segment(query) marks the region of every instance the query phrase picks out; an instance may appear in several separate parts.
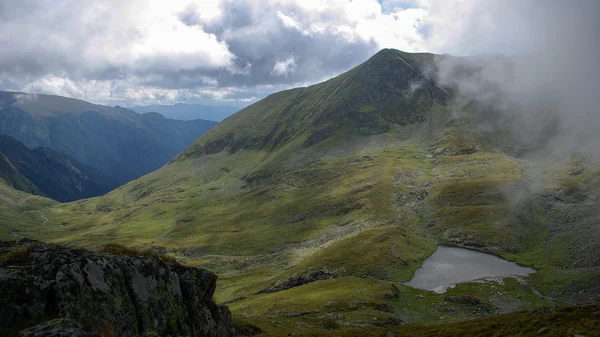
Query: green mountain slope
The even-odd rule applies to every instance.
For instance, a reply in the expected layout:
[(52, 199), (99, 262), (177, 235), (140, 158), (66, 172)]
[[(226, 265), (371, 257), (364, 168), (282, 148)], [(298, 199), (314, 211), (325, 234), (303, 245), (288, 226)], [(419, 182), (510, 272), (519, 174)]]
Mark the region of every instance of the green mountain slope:
[(25, 177), (20, 173), (18, 169), (14, 167), (10, 161), (4, 154), (0, 152), (0, 180), (5, 184), (17, 190), (36, 195), (42, 195), (38, 188)]
[[(587, 156), (573, 156), (560, 161), (516, 156), (505, 150), (514, 139), (481, 127), (475, 103), (464, 106), (452, 105), (453, 93), (425, 76), (435, 56), (383, 50), (365, 63), (324, 83), (274, 94), (226, 119), (183, 151), (167, 165), (104, 196), (75, 203), (57, 205), (44, 209), (51, 231), (29, 226), (18, 233), (45, 240), (95, 247), (108, 243), (165, 249), (187, 263), (201, 265), (220, 274), (217, 300), (228, 302), (236, 318), (256, 325), (274, 337), (299, 330), (307, 334), (410, 323), (445, 322), (497, 314), (518, 308), (570, 303), (598, 298), (600, 263), (593, 252), (598, 251), (599, 215), (592, 205), (600, 196), (600, 167)], [(539, 270), (529, 277), (495, 282), (461, 284), (442, 295), (402, 285), (440, 244), (458, 245), (496, 254)]]
[[(65, 202), (101, 195), (119, 186), (114, 180), (95, 168), (82, 164), (66, 155), (47, 148), (28, 149), (24, 144), (6, 135), (0, 135), (0, 152), (4, 153), (15, 166), (18, 171), (36, 186), (42, 194), (55, 200)], [(32, 192), (10, 185), (17, 189), (27, 192)]]
[(92, 104), (87, 102), (58, 96), (0, 92), (0, 133), (9, 135), (22, 142), (30, 148), (45, 147), (64, 153), (81, 162), (99, 169), (120, 183), (124, 183), (156, 169), (171, 159), (184, 148), (216, 124), (216, 122), (200, 120), (188, 121), (180, 121), (168, 120), (158, 114), (149, 114), (139, 115), (132, 111), (118, 107), (110, 107)]
[[(449, 94), (425, 76), (424, 71), (433, 65), (433, 54), (410, 54), (386, 49), (373, 56), (369, 61), (333, 79), (310, 87), (294, 89), (274, 94), (233, 115), (185, 150), (178, 158), (183, 159), (205, 154), (218, 153), (225, 149), (234, 152), (242, 149), (263, 150), (272, 150), (284, 145), (310, 147), (336, 134), (353, 135), (368, 135), (381, 134), (400, 127), (423, 123), (437, 106), (444, 105), (449, 98)], [(404, 137), (410, 136), (410, 132), (405, 132)]]

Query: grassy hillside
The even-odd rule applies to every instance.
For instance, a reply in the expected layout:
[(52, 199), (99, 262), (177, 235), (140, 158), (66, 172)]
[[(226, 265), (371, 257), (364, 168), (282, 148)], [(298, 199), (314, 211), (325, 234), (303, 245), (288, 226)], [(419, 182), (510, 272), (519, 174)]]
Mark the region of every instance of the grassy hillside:
[(42, 210), (57, 205), (56, 201), (50, 199), (16, 190), (12, 187), (3, 181), (0, 181), (0, 214), (1, 232), (0, 236), (2, 240), (15, 240), (24, 237), (18, 233), (24, 231), (34, 231), (38, 234), (51, 228), (44, 226), (48, 223), (45, 221), (46, 217)]
[(410, 126), (422, 123), (426, 120), (433, 110), (446, 103), (450, 96), (448, 92), (438, 86), (424, 74), (425, 69), (433, 65), (433, 54), (412, 54), (386, 49), (378, 53), (365, 63), (339, 76), (325, 82), (305, 88), (299, 88), (276, 93), (231, 116), (193, 144), (178, 156), (178, 160), (226, 151), (235, 152), (241, 149), (252, 150), (266, 149), (271, 151), (286, 146), (301, 146), (305, 148), (315, 145), (338, 134), (361, 136), (381, 134), (403, 127), (402, 137), (408, 138), (412, 134)]
[[(519, 309), (592, 300), (600, 294), (600, 262), (597, 258), (598, 212), (593, 206), (600, 196), (600, 167), (588, 156), (575, 156), (561, 161), (516, 157), (504, 151), (503, 139), (479, 127), (477, 116), (469, 106), (450, 106), (452, 95), (422, 74), (434, 56), (384, 50), (366, 63), (324, 83), (274, 94), (232, 116), (196, 141), (169, 164), (102, 197), (42, 208), (49, 220), (47, 224), (23, 228), (18, 235), (94, 248), (110, 243), (168, 251), (182, 261), (210, 269), (220, 274), (216, 299), (229, 304), (235, 317), (276, 336), (289, 332), (338, 335), (386, 329), (402, 323), (449, 322), (504, 313)], [(492, 253), (534, 268), (539, 272), (523, 278), (461, 284), (442, 295), (403, 286), (438, 244), (458, 245)]]
[[(341, 330), (333, 324), (328, 324), (329, 330), (300, 331), (294, 336), (331, 336), (348, 337), (352, 336), (373, 337), (391, 336), (402, 337), (453, 337), (457, 336), (466, 337), (474, 337), (487, 336), (491, 337), (522, 336), (597, 336), (600, 329), (600, 307), (596, 304), (589, 304), (573, 307), (560, 307), (542, 308), (528, 311), (522, 310), (513, 313), (447, 324), (413, 324), (397, 326), (375, 327), (368, 330), (357, 328)], [(245, 327), (245, 331), (251, 332), (257, 328), (238, 321), (239, 326)]]
[(15, 168), (8, 158), (2, 153), (0, 151), (0, 179), (4, 184), (17, 190), (36, 195), (40, 195), (41, 193), (38, 188), (25, 177), (21, 174), (17, 168)]

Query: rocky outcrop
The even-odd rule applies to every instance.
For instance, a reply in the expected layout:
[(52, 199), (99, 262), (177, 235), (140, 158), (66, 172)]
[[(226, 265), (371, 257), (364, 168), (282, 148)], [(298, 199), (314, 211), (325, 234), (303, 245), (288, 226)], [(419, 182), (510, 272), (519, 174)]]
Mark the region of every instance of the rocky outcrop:
[(288, 278), (283, 280), (281, 280), (271, 287), (263, 290), (258, 293), (271, 293), (285, 290), (311, 283), (322, 280), (333, 278), (336, 276), (335, 274), (325, 270), (318, 270), (316, 271), (312, 271), (305, 274), (295, 274)]
[(2, 301), (0, 308), (0, 336), (15, 336), (20, 330), (22, 336), (99, 336), (106, 337), (121, 336), (234, 336), (234, 330), (228, 308), (216, 305), (212, 299), (216, 284), (216, 275), (201, 269), (166, 262), (155, 256), (133, 256), (96, 253), (85, 250), (67, 248), (26, 239), (16, 242), (0, 242), (0, 297)]
[[(19, 333), (19, 337), (94, 337), (103, 337), (95, 333), (89, 333), (77, 327), (75, 323), (69, 320), (61, 319), (55, 319), (34, 326), (24, 330)], [(103, 334), (107, 332), (104, 330)]]

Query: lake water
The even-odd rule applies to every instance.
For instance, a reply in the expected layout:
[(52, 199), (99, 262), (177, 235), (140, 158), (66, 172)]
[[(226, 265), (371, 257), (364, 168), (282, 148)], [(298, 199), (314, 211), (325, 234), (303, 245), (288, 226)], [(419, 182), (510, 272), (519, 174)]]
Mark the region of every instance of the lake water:
[(432, 255), (425, 260), (421, 268), (417, 270), (412, 280), (404, 284), (417, 288), (435, 291), (442, 294), (448, 288), (460, 283), (468, 282), (487, 278), (515, 276), (525, 276), (535, 272), (534, 269), (520, 266), (513, 262), (507, 261), (495, 256), (471, 250), (461, 248), (440, 246)]

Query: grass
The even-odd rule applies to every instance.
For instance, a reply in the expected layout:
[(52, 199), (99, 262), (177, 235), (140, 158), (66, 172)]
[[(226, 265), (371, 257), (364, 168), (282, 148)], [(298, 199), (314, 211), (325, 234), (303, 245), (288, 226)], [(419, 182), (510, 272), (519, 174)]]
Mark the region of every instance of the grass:
[(27, 246), (22, 246), (20, 247), (14, 248), (8, 252), (0, 256), (0, 262), (7, 264), (22, 264), (27, 262), (29, 258), (29, 250)]
[(42, 197), (28, 194), (14, 189), (0, 182), (0, 240), (12, 240), (20, 238), (12, 234), (23, 235), (18, 233), (30, 230), (37, 232), (44, 229), (41, 225), (43, 220), (36, 211), (45, 209), (48, 207), (59, 205), (56, 201)]
[[(292, 90), (271, 96), (217, 127), (168, 165), (101, 197), (61, 205), (21, 194), (10, 194), (0, 208), (3, 235), (10, 238), (10, 231), (43, 240), (92, 248), (104, 247), (111, 253), (156, 255), (149, 247), (166, 247), (180, 262), (204, 267), (219, 274), (216, 302), (228, 302), (237, 321), (251, 332), (256, 325), (265, 335), (282, 336), (292, 331), (301, 334), (360, 335), (369, 333), (383, 335), (403, 322), (432, 334), (441, 328), (422, 324), (444, 323), (497, 314), (505, 310), (563, 304), (575, 294), (593, 290), (594, 280), (600, 273), (594, 263), (594, 242), (597, 216), (584, 210), (593, 207), (571, 196), (596, 196), (594, 172), (587, 165), (579, 176), (568, 173), (573, 163), (566, 161), (541, 174), (520, 161), (481, 143), (483, 138), (466, 117), (448, 124), (448, 111), (438, 102), (431, 107), (431, 119), (421, 123), (390, 123), (385, 103), (344, 107), (353, 76), (363, 76), (361, 68), (326, 85)], [(442, 295), (403, 286), (426, 257), (441, 243), (451, 243), (491, 252), (539, 270), (522, 283), (510, 278), (501, 283), (470, 283), (457, 286)], [(326, 272), (330, 278), (271, 293), (261, 292), (293, 278), (316, 272)], [(340, 123), (331, 128), (333, 120), (322, 119), (322, 112), (334, 106), (350, 115), (338, 115)], [(563, 196), (569, 202), (548, 206), (542, 194)], [(348, 123), (355, 118), (364, 118), (368, 129), (361, 130)], [(43, 210), (50, 221), (43, 226), (39, 215), (23, 210)], [(554, 233), (548, 223), (548, 210), (561, 230)], [(539, 176), (543, 193), (535, 189), (531, 175)], [(329, 91), (338, 84), (350, 86), (340, 92)], [(423, 107), (406, 118), (422, 118)], [(578, 255), (588, 265), (574, 265)], [(389, 128), (386, 133), (371, 132), (378, 128)], [(478, 301), (449, 301), (446, 297)], [(412, 68), (414, 60), (403, 58)], [(281, 143), (272, 143), (281, 135)]]
[(114, 254), (119, 254), (133, 256), (137, 256), (141, 255), (152, 256), (160, 259), (166, 262), (175, 264), (178, 263), (176, 258), (165, 254), (162, 254), (154, 250), (150, 249), (140, 249), (127, 247), (115, 244), (106, 244), (99, 252)]
[[(542, 210), (533, 207), (533, 214), (508, 198), (524, 179), (520, 165), (505, 154), (482, 152), (454, 156), (430, 157), (427, 148), (416, 143), (397, 142), (396, 138), (373, 136), (376, 147), (341, 155), (334, 143), (299, 151), (294, 158), (261, 151), (243, 151), (210, 155), (198, 160), (178, 161), (101, 197), (43, 208), (49, 219), (46, 231), (40, 231), (39, 221), (23, 234), (46, 240), (92, 247), (109, 244), (143, 247), (169, 247), (180, 262), (206, 267), (219, 275), (216, 302), (234, 301), (229, 304), (235, 317), (272, 335), (293, 331), (346, 332), (358, 327), (370, 329), (380, 324), (447, 322), (494, 314), (496, 306), (533, 307), (551, 304), (551, 300), (538, 297), (532, 290), (560, 299), (560, 289), (573, 291), (574, 274), (565, 273), (564, 282), (553, 284), (551, 280), (564, 271), (546, 258), (543, 243), (547, 233)], [(481, 250), (492, 249), (511, 260), (535, 266), (542, 271), (528, 279), (528, 286), (508, 281), (503, 285), (467, 284), (450, 290), (448, 296), (473, 296), (483, 301), (480, 307), (444, 301), (444, 296), (405, 287), (396, 282), (409, 280), (416, 269), (440, 242), (454, 242), (474, 246)], [(317, 271), (328, 271), (335, 277), (270, 294), (256, 294), (296, 275), (304, 275)], [(350, 150), (353, 142), (339, 138)], [(133, 250), (133, 254), (146, 253), (143, 248)], [(393, 295), (392, 284), (401, 291)], [(589, 270), (590, 278), (598, 272)]]
[[(256, 295), (229, 304), (233, 314), (236, 319), (256, 325), (267, 335), (278, 336), (291, 331), (299, 331), (303, 335), (326, 333), (333, 322), (339, 335), (343, 335), (358, 328), (364, 333), (382, 326), (392, 328), (401, 323), (409, 322), (423, 324), (434, 322), (451, 322), (478, 317), (485, 317), (499, 313), (495, 305), (500, 303), (508, 309), (548, 306), (554, 304), (549, 300), (538, 296), (532, 288), (522, 285), (518, 280), (507, 278), (501, 283), (467, 283), (448, 290), (446, 294), (436, 294), (432, 292), (415, 289), (398, 283), (365, 278), (349, 277), (342, 277), (333, 279), (318, 281), (298, 287), (274, 293)], [(472, 299), (467, 302), (461, 299)], [(331, 323), (326, 327), (325, 322)]]
[(414, 337), (453, 337), (457, 336), (466, 337), (475, 337), (484, 336), (493, 337), (516, 336), (574, 336), (578, 335), (585, 336), (595, 336), (600, 329), (600, 307), (596, 303), (574, 307), (565, 307), (538, 309), (533, 311), (525, 310), (498, 316), (445, 324), (415, 325), (414, 324), (401, 326), (381, 328), (372, 328), (367, 331), (359, 329), (332, 332), (318, 331), (299, 333), (298, 336), (338, 336), (342, 337), (363, 336), (375, 336), (380, 337), (392, 332), (399, 337), (407, 336)]
[[(302, 273), (311, 270), (329, 270), (339, 276), (355, 276), (385, 280), (408, 281), (424, 259), (434, 251), (435, 247), (433, 243), (422, 239), (409, 230), (398, 227), (383, 227), (366, 230), (347, 238), (336, 242), (329, 246), (319, 250), (293, 268), (291, 272)], [(365, 249), (365, 247), (377, 247), (377, 249)]]

